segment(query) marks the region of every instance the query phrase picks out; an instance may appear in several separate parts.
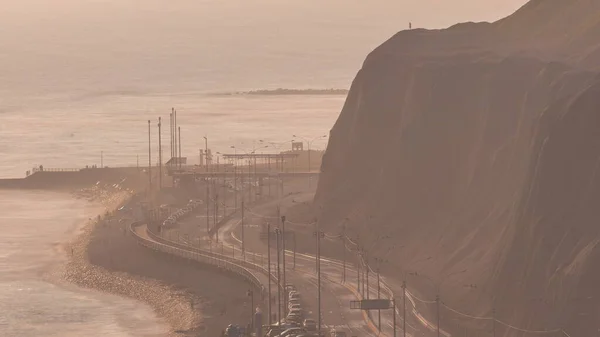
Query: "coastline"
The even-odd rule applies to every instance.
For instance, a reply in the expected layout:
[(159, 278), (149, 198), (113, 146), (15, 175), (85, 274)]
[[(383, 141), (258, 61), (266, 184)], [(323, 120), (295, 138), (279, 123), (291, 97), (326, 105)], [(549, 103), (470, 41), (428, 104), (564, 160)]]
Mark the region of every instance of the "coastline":
[(132, 200), (133, 196), (131, 192), (123, 191), (112, 193), (100, 189), (98, 194), (78, 192), (76, 197), (86, 196), (90, 204), (98, 204), (98, 217), (87, 220), (75, 229), (74, 237), (62, 247), (68, 259), (62, 271), (61, 279), (77, 286), (136, 300), (150, 306), (159, 320), (169, 327), (169, 336), (180, 336), (182, 331), (187, 331), (201, 324), (201, 305), (194, 305), (193, 310), (190, 306), (190, 301), (199, 302), (199, 299), (194, 299), (164, 283), (130, 274), (101, 267), (91, 262), (89, 248), (96, 240), (103, 240), (102, 236), (95, 235), (99, 228), (108, 226), (103, 218), (107, 212), (111, 213)]

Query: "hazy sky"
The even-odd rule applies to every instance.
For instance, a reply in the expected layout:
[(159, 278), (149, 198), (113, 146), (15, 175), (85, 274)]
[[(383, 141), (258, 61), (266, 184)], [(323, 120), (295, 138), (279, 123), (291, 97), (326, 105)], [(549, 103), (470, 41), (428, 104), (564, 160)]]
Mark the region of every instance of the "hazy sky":
[[(383, 16), (396, 15), (399, 20), (411, 20), (419, 27), (437, 28), (450, 25), (456, 22), (471, 21), (494, 20), (509, 14), (526, 2), (525, 0), (351, 0), (347, 1), (335, 0), (198, 0), (194, 2), (194, 7), (198, 9), (205, 5), (209, 11), (217, 1), (221, 8), (237, 8), (248, 10), (251, 6), (250, 14), (255, 11), (268, 15), (287, 15), (289, 10), (298, 10), (302, 8), (310, 8), (323, 14), (350, 19), (358, 19), (364, 12), (368, 18), (373, 13), (378, 12)], [(150, 0), (146, 1), (134, 0), (23, 0), (16, 1), (8, 0), (0, 0), (0, 16), (1, 20), (18, 21), (31, 19), (50, 18), (60, 19), (62, 15), (70, 15), (103, 9), (107, 10), (123, 8), (138, 8), (142, 10), (157, 8), (163, 8), (167, 14), (170, 9), (182, 6), (188, 6), (189, 2), (185, 1)]]
[(369, 52), (397, 32), (408, 28), (409, 20), (414, 27), (439, 28), (466, 21), (493, 21), (510, 14), (524, 4), (523, 0), (124, 0), (0, 0), (0, 93), (5, 92), (4, 97), (15, 96), (15, 92), (35, 92), (87, 90), (137, 90), (141, 87), (162, 86), (161, 90), (220, 90), (285, 86), (314, 87), (346, 87)]

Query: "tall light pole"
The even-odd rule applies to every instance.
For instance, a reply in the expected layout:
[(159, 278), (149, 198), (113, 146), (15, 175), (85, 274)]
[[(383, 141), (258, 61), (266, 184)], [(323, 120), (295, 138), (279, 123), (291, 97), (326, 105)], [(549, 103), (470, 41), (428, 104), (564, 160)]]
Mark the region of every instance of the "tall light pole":
[(244, 201), (242, 201), (241, 206), (241, 243), (242, 255), (245, 260), (245, 245), (244, 234), (245, 230), (244, 225)]
[(271, 223), (267, 222), (267, 242), (268, 248), (267, 253), (268, 275), (268, 312), (269, 316), (268, 321), (270, 326), (271, 325), (272, 315), (271, 304), (272, 300), (271, 291), (271, 253), (270, 249), (271, 241), (271, 229), (270, 224)]
[[(377, 262), (377, 299), (380, 299), (381, 294), (380, 277), (380, 269), (381, 263), (385, 261), (384, 260), (380, 258), (374, 258)], [(381, 311), (382, 310), (378, 309), (378, 328), (380, 332), (382, 332), (381, 319)]]
[(320, 240), (324, 237), (325, 233), (320, 230), (319, 222), (316, 220), (317, 230), (313, 233), (316, 238), (317, 254), (316, 253), (317, 275), (317, 285), (318, 307), (318, 330), (319, 336), (321, 333), (322, 320), (321, 313), (321, 282), (320, 259)]
[(276, 242), (277, 264), (277, 274), (278, 296), (278, 324), (282, 323), (281, 322), (281, 287), (280, 266), (280, 248), (279, 244), (280, 234), (280, 229), (276, 227), (275, 231), (276, 235)]
[(206, 226), (207, 236), (210, 232), (210, 204), (209, 179), (208, 174), (209, 170), (208, 159), (208, 141), (206, 136), (204, 136), (205, 144), (205, 154), (206, 172), (207, 174), (205, 178), (206, 188)]
[[(281, 218), (282, 228), (282, 255), (283, 277), (283, 285), (284, 289), (287, 289), (286, 276), (286, 249), (285, 247), (286, 243), (286, 238), (285, 225), (286, 217), (281, 215), (280, 220)], [(287, 313), (287, 311), (285, 311), (287, 307), (287, 299), (288, 301), (287, 291), (285, 291), (284, 294), (284, 312)]]
[(237, 210), (237, 149), (234, 147), (236, 146), (230, 146), (230, 148), (234, 149), (234, 162), (233, 166), (234, 180), (234, 209)]
[(151, 122), (152, 121), (148, 120), (148, 149), (149, 155), (148, 162), (148, 166), (149, 186), (149, 195), (151, 195), (152, 185), (151, 166), (151, 128), (150, 124)]
[[(406, 281), (403, 281), (402, 285), (403, 295), (403, 337), (406, 337)], [(395, 323), (394, 326), (395, 328)]]
[(253, 290), (251, 289), (247, 291), (247, 294), (250, 298), (251, 296), (251, 303), (250, 310), (251, 316), (250, 314), (251, 324), (252, 330), (254, 330), (254, 301)]
[(159, 149), (159, 192), (162, 188), (162, 153), (161, 134), (161, 117), (159, 117), (158, 120), (158, 129)]
[(179, 153), (178, 157), (179, 169), (181, 169), (181, 151), (181, 131), (179, 126), (178, 129), (178, 139)]

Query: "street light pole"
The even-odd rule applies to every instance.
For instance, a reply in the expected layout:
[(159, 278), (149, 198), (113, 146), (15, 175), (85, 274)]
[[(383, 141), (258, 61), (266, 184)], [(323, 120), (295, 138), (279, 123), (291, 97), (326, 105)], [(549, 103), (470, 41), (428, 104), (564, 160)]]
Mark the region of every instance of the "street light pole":
[[(393, 308), (392, 306), (393, 312), (393, 328), (394, 326), (393, 333), (393, 337), (395, 337), (397, 336), (396, 319), (396, 302), (394, 297), (392, 300)], [(406, 331), (404, 328), (404, 337), (406, 337)], [(404, 322), (404, 327), (405, 325), (405, 320)]]
[(242, 254), (245, 259), (245, 244), (244, 235), (245, 231), (244, 220), (244, 202), (242, 201), (241, 207), (242, 205), (241, 212), (241, 244)]
[(279, 244), (280, 234), (280, 229), (276, 227), (275, 231), (276, 235), (276, 243), (277, 265), (277, 274), (278, 296), (278, 324), (281, 324), (281, 287), (280, 266), (280, 248)]
[(150, 120), (148, 120), (148, 149), (149, 155), (148, 162), (148, 166), (149, 186), (149, 195), (151, 195), (152, 186), (151, 165), (151, 131)]
[(406, 337), (406, 281), (403, 281), (402, 285), (403, 293), (403, 336)]
[(251, 303), (250, 310), (251, 316), (250, 314), (251, 323), (251, 327), (253, 331), (254, 329), (254, 321), (253, 317), (254, 312), (253, 307), (254, 309), (254, 301), (253, 290), (249, 289), (247, 293), (250, 298), (251, 296)]
[(161, 134), (161, 125), (162, 125), (161, 121), (161, 117), (159, 117), (158, 120), (158, 129), (159, 149), (159, 190), (163, 189), (162, 188), (162, 153)]
[(317, 279), (318, 311), (318, 330), (319, 336), (321, 333), (322, 320), (321, 311), (321, 281), (320, 258), (320, 241), (323, 236), (324, 238), (324, 232), (320, 231), (320, 226), (317, 220), (317, 231), (313, 232), (316, 237), (317, 253), (316, 257), (317, 267)]
[(210, 211), (209, 207), (210, 202), (209, 179), (208, 174), (209, 170), (208, 159), (208, 151), (207, 138), (208, 137), (204, 136), (205, 144), (205, 160), (206, 168), (205, 170), (207, 174), (205, 178), (206, 188), (206, 227), (207, 235), (211, 234), (210, 233)]
[[(380, 299), (380, 268), (378, 265), (377, 272), (377, 298)], [(380, 332), (382, 332), (381, 319), (381, 311), (382, 310), (378, 309), (378, 328)]]
[(271, 253), (270, 249), (271, 243), (271, 235), (270, 224), (268, 221), (267, 226), (267, 242), (268, 248), (267, 252), (268, 276), (268, 310), (269, 316), (268, 321), (270, 326), (271, 324), (272, 313), (271, 306), (272, 299), (271, 294)]
[(295, 271), (296, 265), (296, 237), (295, 232), (291, 232), (293, 233), (293, 246), (294, 244), (293, 253), (293, 268)]
[(439, 293), (436, 297), (435, 302), (436, 300), (436, 308), (437, 332), (437, 337), (440, 337), (440, 298)]
[[(284, 289), (287, 289), (286, 282), (286, 250), (285, 245), (286, 241), (285, 224), (286, 218), (285, 216), (281, 216), (282, 230), (282, 255), (283, 277), (283, 285)], [(287, 291), (284, 291), (284, 314), (287, 314), (287, 302), (288, 298)]]
[(343, 230), (341, 238), (342, 243), (343, 255), (343, 268), (342, 279), (342, 283), (345, 283), (346, 281), (346, 254), (345, 235), (345, 230), (346, 226), (344, 223), (343, 228)]

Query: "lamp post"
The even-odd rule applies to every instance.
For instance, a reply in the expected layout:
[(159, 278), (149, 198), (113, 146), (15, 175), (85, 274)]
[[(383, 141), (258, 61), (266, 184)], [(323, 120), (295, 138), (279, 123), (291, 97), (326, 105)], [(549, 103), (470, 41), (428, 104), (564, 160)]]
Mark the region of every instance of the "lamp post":
[(317, 277), (317, 285), (318, 307), (318, 330), (319, 336), (321, 333), (321, 324), (322, 326), (321, 317), (321, 282), (320, 259), (320, 240), (325, 237), (325, 233), (320, 230), (319, 222), (315, 221), (317, 229), (313, 234), (316, 238), (317, 253), (316, 255)]
[(254, 329), (254, 321), (253, 317), (254, 312), (253, 307), (254, 309), (254, 301), (253, 290), (249, 289), (247, 292), (247, 297), (248, 295), (251, 299), (250, 313), (251, 327), (253, 331)]
[(148, 149), (149, 155), (148, 162), (148, 166), (149, 186), (149, 196), (151, 195), (152, 185), (151, 166), (151, 125), (150, 127), (151, 122), (152, 121), (148, 120)]
[[(286, 282), (286, 250), (285, 246), (286, 242), (286, 236), (285, 227), (286, 217), (281, 215), (280, 220), (281, 218), (282, 230), (282, 256), (283, 278), (283, 285), (284, 289), (287, 289)], [(287, 314), (287, 311), (286, 311), (288, 299), (287, 291), (284, 291), (284, 313)]]
[(276, 227), (275, 231), (276, 237), (276, 243), (277, 265), (277, 274), (278, 296), (278, 324), (282, 323), (281, 322), (281, 287), (280, 266), (280, 249), (279, 245), (280, 229)]
[(270, 326), (272, 322), (272, 313), (271, 304), (272, 300), (271, 293), (271, 249), (270, 251), (271, 245), (271, 229), (270, 224), (271, 223), (267, 222), (267, 243), (268, 247), (267, 251), (268, 285), (268, 312), (269, 316), (268, 321)]
[(230, 146), (230, 148), (234, 149), (234, 162), (233, 166), (234, 180), (234, 206), (236, 211), (237, 209), (237, 150), (235, 146)]
[(158, 130), (159, 150), (159, 192), (162, 188), (162, 157), (161, 128), (162, 125), (161, 121), (161, 117), (159, 117), (158, 120)]
[(208, 175), (209, 171), (208, 158), (208, 141), (207, 136), (204, 136), (205, 144), (205, 156), (206, 172), (207, 174), (205, 179), (206, 187), (206, 227), (207, 235), (210, 235), (210, 209), (209, 211), (210, 203), (209, 179)]

